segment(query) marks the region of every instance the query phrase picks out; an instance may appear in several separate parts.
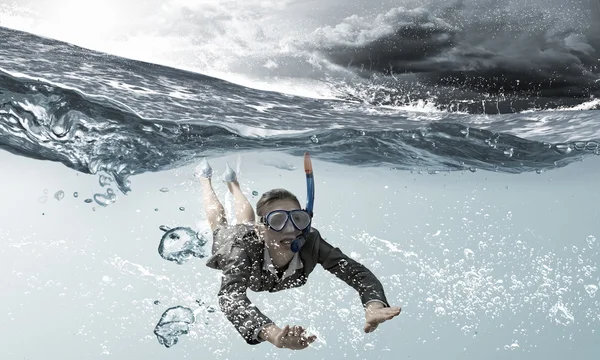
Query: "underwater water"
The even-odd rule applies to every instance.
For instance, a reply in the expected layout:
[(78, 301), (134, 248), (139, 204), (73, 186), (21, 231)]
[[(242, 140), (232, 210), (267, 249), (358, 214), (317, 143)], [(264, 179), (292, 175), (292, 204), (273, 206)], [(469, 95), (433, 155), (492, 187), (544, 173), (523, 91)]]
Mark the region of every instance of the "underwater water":
[[(220, 360), (242, 355), (254, 358), (364, 358), (391, 359), (397, 356), (426, 359), (439, 357), (441, 349), (448, 357), (507, 359), (556, 359), (575, 354), (579, 358), (593, 358), (597, 352), (596, 342), (600, 308), (597, 295), (599, 250), (598, 191), (599, 159), (595, 157), (554, 171), (516, 175), (484, 172), (413, 173), (386, 169), (363, 169), (313, 160), (316, 179), (315, 226), (332, 242), (373, 270), (383, 283), (390, 302), (403, 307), (403, 313), (371, 334), (362, 333), (364, 315), (356, 292), (323, 270), (317, 268), (304, 288), (269, 294), (249, 292), (249, 298), (279, 324), (302, 324), (319, 336), (312, 348), (297, 352), (280, 351), (269, 344), (247, 346), (219, 311), (216, 295), (219, 281), (217, 272), (204, 266), (204, 259), (192, 257), (181, 265), (158, 256), (162, 225), (191, 227), (209, 236), (200, 201), (201, 193), (191, 177), (192, 166), (136, 176), (131, 180), (134, 190), (106, 208), (83, 200), (104, 191), (96, 176), (75, 173), (60, 164), (23, 158), (3, 152), (2, 223), (2, 286), (9, 294), (1, 299), (5, 324), (1, 336), (9, 345), (3, 349), (4, 359), (51, 357), (70, 359), (193, 357), (201, 355)], [(212, 159), (214, 168), (239, 163), (241, 186), (254, 204), (258, 197), (251, 194), (284, 184), (299, 195), (304, 189), (301, 159), (274, 153), (249, 153)], [(187, 334), (179, 336), (179, 343), (169, 348), (160, 345), (153, 331), (165, 310), (179, 306), (192, 310), (196, 317)], [(216, 182), (216, 191), (232, 215), (231, 200), (223, 183)], [(273, 167), (270, 162), (289, 165), (291, 170)], [(59, 201), (53, 196), (61, 190), (66, 195)]]
[[(585, 359), (598, 357), (600, 232), (599, 191), (600, 157), (598, 31), (599, 9), (573, 0), (562, 22), (550, 21), (565, 1), (548, 1), (548, 10), (516, 12), (511, 0), (484, 10), (467, 1), (453, 9), (429, 0), (413, 10), (384, 3), (376, 14), (351, 17), (356, 5), (349, 5), (347, 18), (333, 13), (334, 5), (322, 5), (319, 28), (291, 49), (267, 36), (263, 47), (241, 46), (234, 60), (225, 56), (232, 43), (198, 54), (193, 71), (129, 59), (126, 47), (103, 47), (119, 56), (79, 47), (86, 40), (75, 32), (40, 25), (21, 32), (36, 12), (0, 3), (2, 11), (0, 34), (0, 159), (2, 170), (0, 218), (0, 288), (2, 359), (120, 359), (207, 358), (432, 359), (442, 357), (468, 359), (562, 359), (566, 356)], [(403, 307), (401, 315), (364, 335), (364, 313), (356, 292), (318, 266), (304, 287), (277, 293), (248, 293), (251, 300), (279, 325), (303, 325), (319, 337), (309, 349), (293, 352), (268, 345), (248, 346), (218, 309), (219, 273), (205, 266), (211, 238), (193, 168), (206, 155), (218, 175), (228, 162), (237, 172), (244, 192), (254, 205), (263, 191), (285, 186), (304, 201), (306, 188), (301, 156), (307, 151), (312, 155), (316, 191), (314, 224), (328, 241), (372, 270), (383, 283), (390, 305)], [(164, 44), (189, 30), (186, 26), (231, 10), (227, 2), (207, 12), (204, 3), (170, 1), (157, 11), (166, 17), (179, 5), (187, 17), (155, 44)], [(291, 4), (247, 3), (242, 9), (257, 8), (258, 14), (297, 12)], [(233, 219), (232, 199), (224, 183), (214, 180), (216, 191)], [(514, 48), (506, 48), (503, 37), (487, 37), (492, 30), (511, 38), (517, 25), (529, 36), (513, 37)], [(247, 72), (228, 81), (206, 59), (217, 59), (230, 73)], [(490, 9), (497, 16), (459, 26), (462, 19)], [(194, 36), (183, 49), (207, 50)], [(72, 41), (68, 43), (38, 36), (42, 33)], [(200, 29), (215, 35), (220, 28)], [(233, 25), (245, 23), (232, 15)], [(577, 12), (578, 6), (595, 12)], [(537, 18), (539, 27), (527, 25)]]

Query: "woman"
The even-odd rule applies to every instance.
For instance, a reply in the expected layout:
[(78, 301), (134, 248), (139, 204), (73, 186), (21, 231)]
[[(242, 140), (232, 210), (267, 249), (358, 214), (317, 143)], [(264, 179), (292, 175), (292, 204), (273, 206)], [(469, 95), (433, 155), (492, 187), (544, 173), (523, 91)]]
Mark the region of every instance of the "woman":
[(235, 172), (227, 165), (223, 178), (234, 198), (234, 205), (237, 225), (229, 225), (223, 207), (211, 186), (212, 168), (204, 158), (196, 169), (196, 175), (199, 179), (202, 187), (205, 212), (213, 234), (212, 256), (207, 260), (207, 266), (223, 271), (222, 285), (218, 294), (221, 310), (248, 344), (256, 344), (267, 341), (279, 348), (303, 349), (316, 340), (316, 335), (308, 336), (302, 326), (280, 328), (249, 301), (246, 290), (274, 292), (301, 286), (305, 284), (309, 275), (318, 264), (358, 291), (361, 301), (365, 308), (365, 323), (364, 331), (368, 333), (374, 331), (380, 323), (399, 315), (400, 307), (389, 307), (382, 285), (369, 270), (326, 242), (313, 227), (305, 238), (305, 243), (297, 253), (290, 249), (291, 243), (311, 225), (311, 215), (302, 209), (296, 196), (284, 189), (274, 189), (263, 194), (255, 208), (261, 221), (255, 222), (256, 215), (251, 205), (240, 189)]

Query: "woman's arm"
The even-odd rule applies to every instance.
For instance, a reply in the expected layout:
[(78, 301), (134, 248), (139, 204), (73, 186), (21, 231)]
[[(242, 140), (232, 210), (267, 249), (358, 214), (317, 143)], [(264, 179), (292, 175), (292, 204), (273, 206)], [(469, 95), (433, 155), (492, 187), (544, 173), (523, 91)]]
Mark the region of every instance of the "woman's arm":
[(276, 325), (254, 305), (250, 301), (247, 296), (247, 292), (251, 270), (249, 259), (242, 247), (232, 246), (231, 250), (227, 257), (222, 260), (220, 266), (223, 270), (223, 277), (220, 291), (218, 295), (221, 310), (248, 344), (255, 345), (267, 341), (279, 348), (287, 348), (296, 350), (303, 349), (316, 340), (316, 336), (306, 336), (304, 328), (296, 326), (292, 327), (287, 326), (282, 329)]
[(385, 307), (389, 307), (382, 284), (372, 272), (363, 265), (344, 254), (339, 248), (335, 248), (324, 240), (316, 230), (318, 238), (318, 262), (322, 265), (324, 269), (330, 272), (356, 290), (359, 294), (362, 303), (364, 307), (381, 304)]
[(221, 310), (248, 344), (255, 345), (265, 340), (265, 338), (259, 338), (259, 335), (268, 324), (274, 323), (256, 307), (248, 298), (246, 294), (250, 275), (250, 261), (244, 250), (237, 246), (233, 246), (229, 255), (223, 261), (223, 276), (220, 290), (218, 294), (219, 299), (219, 303)]

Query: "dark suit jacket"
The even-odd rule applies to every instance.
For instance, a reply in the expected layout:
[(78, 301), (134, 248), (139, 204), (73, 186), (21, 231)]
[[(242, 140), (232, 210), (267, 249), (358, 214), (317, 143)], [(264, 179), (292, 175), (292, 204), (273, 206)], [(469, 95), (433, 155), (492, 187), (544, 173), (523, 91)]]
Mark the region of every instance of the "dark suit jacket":
[(249, 225), (233, 225), (216, 230), (213, 239), (213, 255), (207, 260), (207, 266), (224, 272), (218, 297), (221, 310), (248, 344), (257, 344), (261, 342), (257, 337), (258, 332), (266, 325), (273, 322), (251, 303), (246, 294), (247, 289), (257, 292), (262, 291), (274, 292), (301, 286), (305, 284), (309, 275), (318, 264), (346, 283), (357, 291), (363, 305), (374, 300), (382, 301), (385, 306), (389, 306), (381, 284), (374, 274), (361, 264), (345, 255), (339, 248), (332, 246), (323, 239), (314, 227), (307, 237), (307, 241), (299, 253), (303, 267), (290, 276), (282, 280), (263, 268), (265, 243), (259, 240), (253, 227)]

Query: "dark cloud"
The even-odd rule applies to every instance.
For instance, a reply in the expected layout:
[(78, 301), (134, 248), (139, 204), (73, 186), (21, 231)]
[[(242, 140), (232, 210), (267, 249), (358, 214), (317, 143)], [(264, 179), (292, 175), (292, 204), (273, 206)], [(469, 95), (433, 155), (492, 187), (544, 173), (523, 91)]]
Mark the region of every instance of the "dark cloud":
[(400, 7), (374, 17), (354, 15), (345, 19), (336, 26), (323, 27), (315, 31), (311, 48), (333, 63), (353, 70), (361, 76), (415, 74), (416, 80), (425, 85), (444, 86), (494, 93), (522, 92), (546, 96), (562, 96), (583, 97), (600, 91), (600, 8), (593, 2), (576, 1), (566, 5), (564, 0), (537, 4), (531, 0), (524, 5), (515, 5), (509, 1), (468, 1), (464, 0), (442, 7), (430, 5), (426, 8), (407, 9)]

